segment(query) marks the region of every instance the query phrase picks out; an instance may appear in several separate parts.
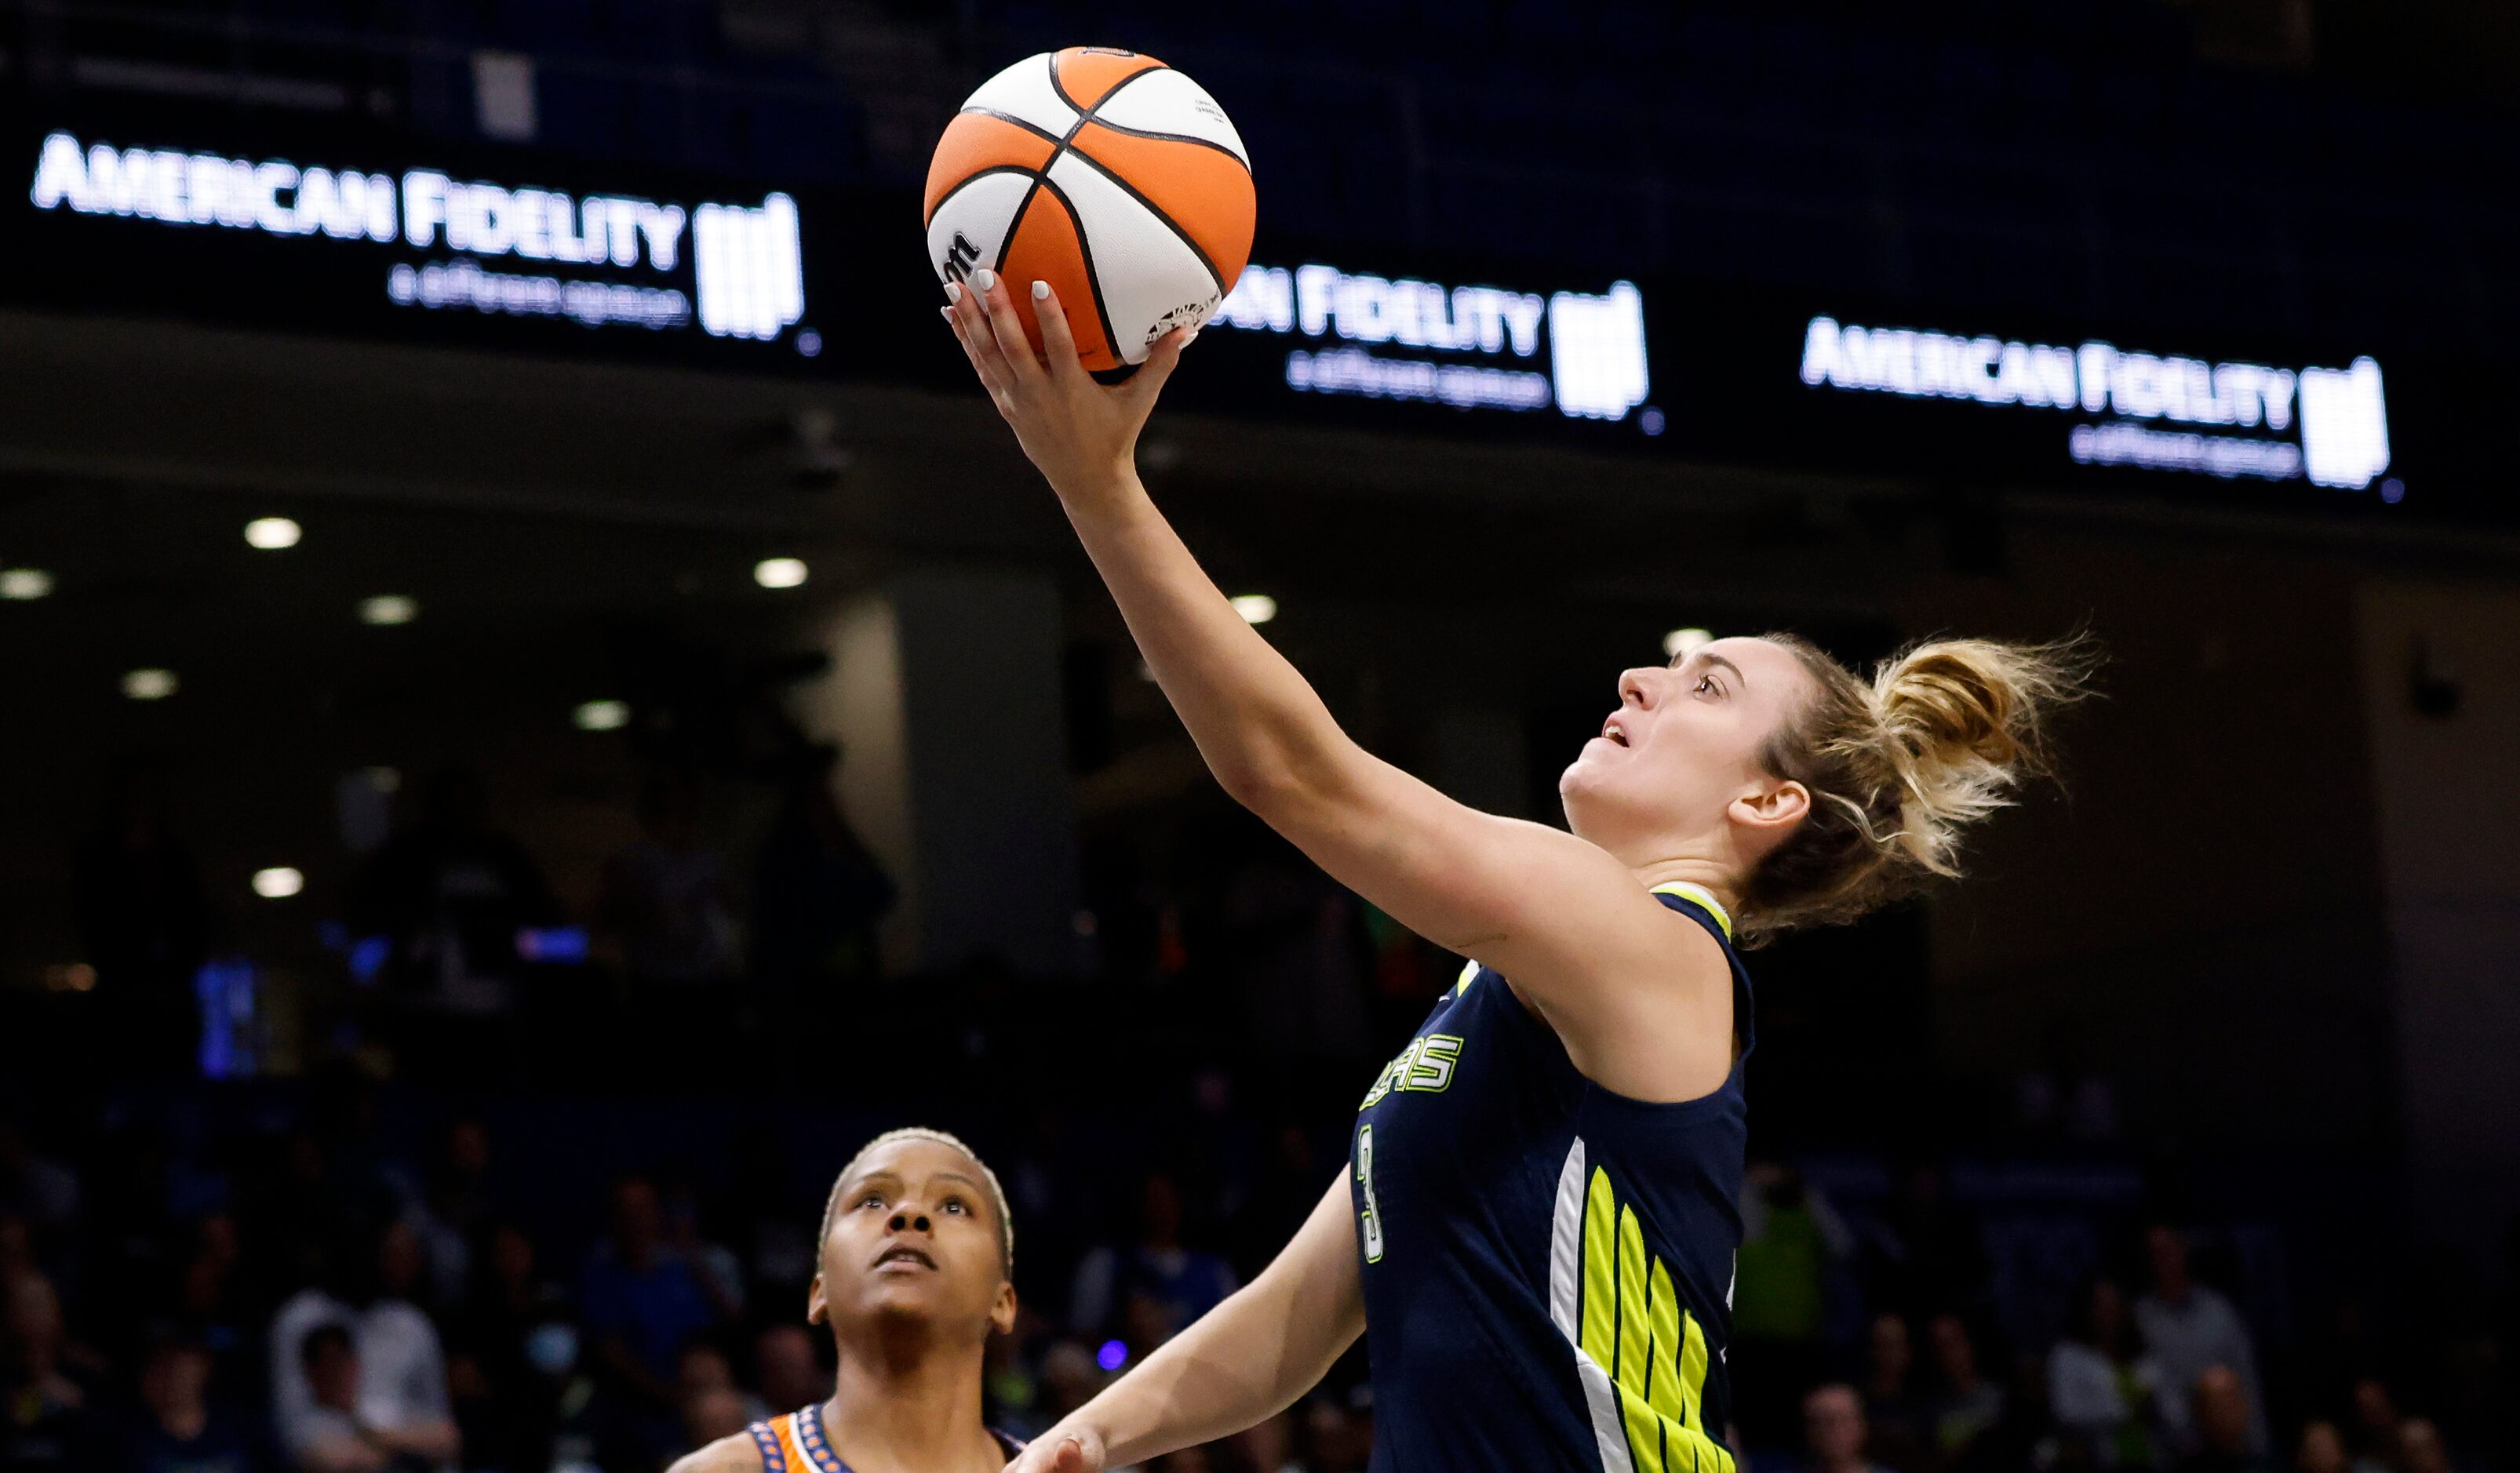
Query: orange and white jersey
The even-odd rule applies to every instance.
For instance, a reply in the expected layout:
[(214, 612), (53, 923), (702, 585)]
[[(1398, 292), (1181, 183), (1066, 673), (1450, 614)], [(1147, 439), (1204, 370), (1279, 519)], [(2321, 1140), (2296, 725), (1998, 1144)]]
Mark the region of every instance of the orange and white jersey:
[[(853, 1473), (831, 1448), (823, 1426), (822, 1408), (819, 1404), (749, 1425), (747, 1432), (760, 1451), (764, 1473)], [(1023, 1444), (992, 1428), (991, 1433), (1012, 1459)]]

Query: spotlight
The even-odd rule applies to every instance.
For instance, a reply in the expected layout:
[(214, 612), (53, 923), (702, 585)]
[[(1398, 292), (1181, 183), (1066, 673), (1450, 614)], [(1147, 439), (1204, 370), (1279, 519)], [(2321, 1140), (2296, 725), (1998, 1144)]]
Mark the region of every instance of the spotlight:
[(263, 898), (277, 900), (295, 896), (303, 889), (304, 877), (297, 869), (286, 867), (276, 867), (258, 870), (252, 877), (251, 883), (255, 894)]
[(362, 622), (375, 626), (392, 626), (406, 624), (416, 618), (418, 607), (416, 600), (401, 595), (381, 595), (362, 600), (357, 612)]
[(54, 592), (54, 578), (48, 571), (32, 568), (13, 568), (0, 571), (0, 600), (23, 602), (39, 600)]
[(172, 695), (178, 689), (178, 679), (172, 671), (156, 668), (142, 668), (127, 672), (121, 679), (121, 689), (126, 697), (136, 700), (158, 700)]
[(753, 575), (757, 584), (766, 589), (782, 590), (798, 587), (806, 582), (808, 574), (806, 564), (800, 559), (792, 558), (775, 558), (762, 560), (755, 565)]
[(253, 519), (245, 527), (245, 539), (253, 549), (270, 551), (283, 550), (294, 547), (301, 540), (302, 528), (296, 521), (287, 517), (272, 516)]
[(625, 702), (608, 699), (598, 699), (581, 703), (574, 711), (574, 724), (580, 731), (597, 732), (617, 730), (626, 725), (629, 718), (629, 708)]
[(1251, 594), (1233, 598), (1230, 602), (1236, 612), (1251, 625), (1257, 626), (1271, 622), (1278, 615), (1279, 605), (1275, 599), (1267, 595)]
[(1686, 657), (1712, 641), (1714, 637), (1709, 630), (1698, 627), (1685, 627), (1670, 631), (1663, 639), (1662, 647), (1667, 656), (1677, 659)]

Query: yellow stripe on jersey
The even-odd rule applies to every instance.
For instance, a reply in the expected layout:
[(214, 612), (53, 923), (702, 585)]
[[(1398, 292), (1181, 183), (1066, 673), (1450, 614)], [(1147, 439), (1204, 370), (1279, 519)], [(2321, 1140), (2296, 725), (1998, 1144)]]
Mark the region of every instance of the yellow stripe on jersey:
[(1705, 887), (1688, 882), (1675, 881), (1653, 887), (1651, 893), (1674, 895), (1693, 901), (1707, 910), (1714, 916), (1728, 941), (1733, 936), (1733, 923), (1729, 912), (1711, 891)]
[(1588, 1187), (1584, 1226), (1580, 1349), (1610, 1372), (1635, 1473), (1737, 1473), (1732, 1455), (1703, 1427), (1703, 1390), (1709, 1358), (1702, 1327), (1680, 1303), (1667, 1266), (1643, 1247), (1642, 1225), (1632, 1207), (1621, 1207), (1605, 1171), (1597, 1167)]
[(1456, 997), (1465, 994), (1467, 988), (1474, 979), (1481, 967), (1481, 963), (1474, 960), (1465, 962), (1452, 991)]

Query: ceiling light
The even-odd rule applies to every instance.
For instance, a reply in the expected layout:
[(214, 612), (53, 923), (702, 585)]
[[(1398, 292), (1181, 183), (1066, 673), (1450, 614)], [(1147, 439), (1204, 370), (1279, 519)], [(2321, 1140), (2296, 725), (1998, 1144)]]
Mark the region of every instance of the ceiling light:
[(755, 565), (753, 575), (757, 584), (766, 589), (788, 589), (800, 586), (807, 581), (808, 571), (806, 565), (801, 559), (790, 558), (775, 558), (762, 560)]
[(1275, 599), (1267, 595), (1251, 594), (1233, 598), (1230, 602), (1237, 613), (1253, 626), (1267, 624), (1277, 616), (1279, 605)]
[(628, 724), (629, 708), (625, 702), (608, 699), (586, 701), (577, 706), (574, 713), (574, 724), (579, 730), (593, 732), (616, 730)]
[(32, 568), (12, 568), (0, 571), (0, 600), (17, 601), (33, 601), (46, 597), (54, 590), (54, 579), (48, 571)]
[(158, 700), (172, 695), (178, 688), (178, 679), (172, 671), (157, 668), (142, 668), (129, 671), (121, 678), (121, 692), (129, 698), (137, 700)]
[(1667, 656), (1677, 659), (1686, 657), (1712, 641), (1714, 637), (1709, 630), (1698, 627), (1686, 627), (1673, 630), (1664, 636), (1662, 647)]
[(402, 595), (380, 595), (363, 600), (359, 605), (359, 618), (368, 625), (386, 626), (407, 624), (416, 617), (418, 610), (416, 600)]
[(302, 537), (302, 529), (296, 521), (287, 517), (272, 516), (253, 519), (245, 527), (245, 538), (248, 545), (258, 550), (284, 550), (296, 546)]
[(304, 876), (297, 869), (286, 867), (276, 867), (258, 870), (252, 877), (251, 883), (255, 894), (266, 899), (284, 899), (297, 895), (304, 887)]

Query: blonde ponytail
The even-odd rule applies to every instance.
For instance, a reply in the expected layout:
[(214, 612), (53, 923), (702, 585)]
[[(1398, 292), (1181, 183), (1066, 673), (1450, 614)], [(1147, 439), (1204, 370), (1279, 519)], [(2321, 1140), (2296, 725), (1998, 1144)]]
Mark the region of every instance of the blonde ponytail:
[(2023, 781), (2049, 772), (2048, 722), (2056, 708), (2084, 697), (2098, 655), (2094, 642), (2080, 634), (2048, 645), (2022, 645), (1976, 639), (1921, 642), (1878, 664), (1868, 684), (1799, 636), (1765, 637), (1794, 653), (1820, 686), (1819, 693), (1772, 737), (1763, 756), (1772, 773), (1802, 782), (1812, 795), (1811, 814), (1753, 871), (1744, 887), (1745, 935), (1849, 919), (1919, 889), (1932, 878), (1957, 875), (1963, 829), (2012, 801)]

